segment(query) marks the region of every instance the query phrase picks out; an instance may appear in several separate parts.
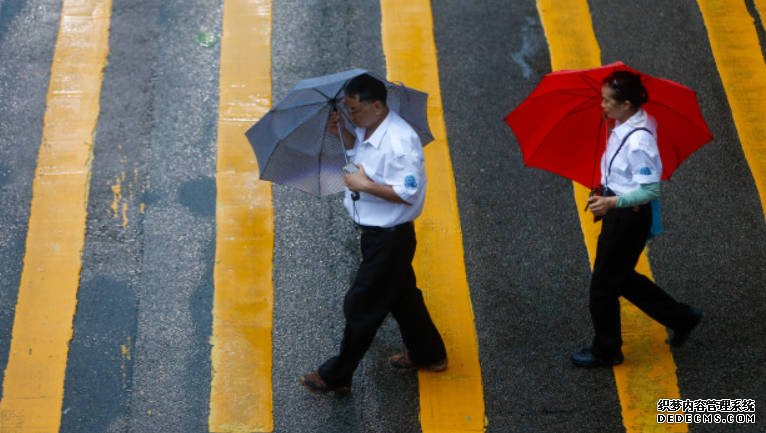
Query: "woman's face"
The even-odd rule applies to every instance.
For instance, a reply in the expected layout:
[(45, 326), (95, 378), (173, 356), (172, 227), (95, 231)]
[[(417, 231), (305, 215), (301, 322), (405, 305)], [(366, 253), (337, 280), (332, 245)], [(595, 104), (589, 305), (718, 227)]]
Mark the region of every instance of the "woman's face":
[(602, 99), (601, 106), (605, 115), (609, 118), (621, 121), (625, 121), (636, 111), (629, 101), (617, 101), (614, 97), (615, 90), (605, 84), (602, 88)]

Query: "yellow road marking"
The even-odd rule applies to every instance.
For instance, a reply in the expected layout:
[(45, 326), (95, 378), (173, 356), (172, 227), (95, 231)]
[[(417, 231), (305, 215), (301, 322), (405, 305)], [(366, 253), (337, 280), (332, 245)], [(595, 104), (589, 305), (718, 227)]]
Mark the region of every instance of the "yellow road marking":
[(273, 250), (273, 215), (271, 183), (258, 181), (258, 167), (251, 147), (244, 134), (248, 127), (268, 111), (271, 104), (271, 0), (226, 0), (224, 4), (220, 75), (220, 108), (218, 126), (216, 234), (216, 253), (214, 275), (215, 290), (213, 311), (212, 368), (209, 426), (211, 431), (220, 433), (273, 432), (272, 371), (272, 324), (273, 302), (272, 262)]
[(84, 242), (94, 132), (97, 124), (103, 70), (106, 64), (111, 8), (111, 0), (65, 0), (62, 5), (61, 18), (52, 65), (42, 136), (33, 188), (25, 257), (21, 277), (9, 358), (3, 385), (3, 399), (0, 403), (0, 430), (4, 433), (56, 433), (60, 427), (65, 370), (75, 311), (81, 266), (81, 254)]
[[(676, 368), (668, 347), (664, 342), (667, 335), (663, 327), (652, 320), (631, 304), (621, 300), (625, 363), (613, 369), (622, 409), (623, 422), (628, 433), (661, 431), (687, 432), (689, 427), (685, 424), (663, 425), (656, 422), (656, 401), (661, 398), (679, 398), (679, 391), (675, 372)], [(550, 49), (552, 70), (596, 67), (601, 65), (600, 49), (593, 30), (588, 6), (586, 0), (538, 0), (537, 5)], [(593, 264), (600, 225), (592, 223), (592, 215), (583, 211), (589, 191), (578, 184), (574, 184), (576, 206), (578, 210), (588, 252)], [(651, 277), (651, 271), (644, 251), (636, 268), (638, 272)]]
[[(748, 12), (744, 2), (731, 0), (698, 0), (718, 70), (730, 105), (735, 126), (738, 132), (742, 148), (751, 170), (760, 198), (762, 209), (766, 216), (766, 124), (763, 120), (763, 114), (766, 110), (766, 67), (757, 34), (753, 25), (753, 20)], [(766, 0), (756, 0), (756, 6), (762, 21), (766, 18)]]
[(756, 7), (758, 13), (761, 20), (761, 25), (766, 27), (766, 23), (764, 23), (766, 11), (766, 0), (754, 0), (754, 3)]
[(444, 122), (430, 2), (425, 0), (385, 0), (381, 2), (383, 47), (386, 58), (389, 79), (402, 82), (428, 93), (428, 118), (436, 140), (425, 147), (428, 182), (427, 199), (423, 213), (416, 221), (418, 248), (414, 263), (419, 283), (423, 289), (429, 309), (448, 347), (449, 367), (445, 373), (419, 373), (421, 424), (423, 433), (466, 432), (485, 431), (483, 390), (478, 354), (478, 342), (465, 268), (462, 239), (455, 187)]

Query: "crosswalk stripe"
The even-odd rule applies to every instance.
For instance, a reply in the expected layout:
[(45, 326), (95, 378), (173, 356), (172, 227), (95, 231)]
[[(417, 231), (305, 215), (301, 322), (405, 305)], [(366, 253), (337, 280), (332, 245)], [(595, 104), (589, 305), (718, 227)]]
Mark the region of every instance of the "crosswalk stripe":
[(216, 251), (214, 277), (215, 290), (213, 311), (212, 370), (209, 427), (213, 433), (268, 432), (273, 431), (272, 371), (273, 262), (273, 215), (271, 183), (258, 181), (258, 167), (252, 150), (244, 134), (248, 127), (268, 111), (271, 104), (271, 0), (225, 0), (224, 7), (220, 76), (220, 107), (218, 128), (216, 232)]
[(760, 19), (761, 26), (765, 26), (764, 21), (766, 21), (766, 0), (754, 0), (754, 3), (755, 7)]
[(103, 72), (106, 62), (111, 11), (111, 0), (65, 0), (62, 5), (60, 23), (52, 65), (41, 143), (34, 181), (24, 261), (16, 306), (10, 353), (3, 385), (3, 399), (0, 403), (0, 430), (4, 433), (49, 433), (59, 431), (65, 371), (76, 305), (86, 221), (94, 133), (100, 108), (100, 97)]
[[(745, 157), (752, 173), (760, 198), (762, 210), (766, 216), (766, 124), (763, 120), (763, 114), (766, 110), (766, 67), (757, 34), (753, 25), (753, 19), (749, 13), (744, 2), (731, 0), (697, 0), (707, 29), (713, 54), (731, 109), (733, 118)], [(766, 15), (766, 0), (758, 0), (755, 4), (762, 23)]]
[[(656, 423), (656, 403), (659, 398), (679, 398), (676, 370), (669, 348), (664, 342), (667, 335), (663, 327), (647, 317), (633, 305), (621, 299), (623, 346), (626, 362), (613, 369), (622, 411), (623, 422), (627, 432), (671, 431), (667, 425)], [(552, 70), (596, 67), (601, 65), (600, 48), (594, 33), (586, 0), (537, 0), (537, 6), (550, 49)], [(583, 210), (587, 201), (589, 190), (577, 184), (573, 184), (576, 204), (592, 266), (595, 255), (597, 238), (600, 231), (600, 223), (594, 225), (591, 215)], [(651, 272), (647, 257), (644, 251), (636, 268), (638, 272), (651, 277)], [(670, 427), (675, 433), (688, 431), (687, 424), (676, 424)]]
[(449, 369), (442, 373), (419, 372), (421, 424), (423, 433), (444, 432), (484, 432), (485, 424), (483, 390), (478, 354), (478, 341), (465, 269), (463, 249), (455, 186), (444, 121), (430, 1), (424, 0), (381, 0), (383, 45), (389, 79), (428, 92), (428, 119), (436, 140), (425, 147), (428, 183), (427, 197), (423, 213), (416, 221), (418, 248), (414, 263), (419, 284), (423, 289), (427, 304), (437, 326), (444, 337), (448, 352)]

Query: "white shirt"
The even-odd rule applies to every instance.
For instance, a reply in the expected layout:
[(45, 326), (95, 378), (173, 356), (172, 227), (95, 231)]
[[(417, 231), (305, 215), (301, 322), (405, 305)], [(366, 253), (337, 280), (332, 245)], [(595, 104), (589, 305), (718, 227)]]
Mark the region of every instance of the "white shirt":
[[(640, 185), (659, 182), (662, 174), (662, 165), (656, 141), (656, 121), (641, 108), (623, 124), (617, 123), (607, 142), (607, 146), (601, 161), (602, 185), (607, 186), (618, 195), (624, 195), (638, 189)], [(615, 155), (623, 139), (630, 131), (641, 127), (649, 129), (651, 134), (644, 131), (637, 131), (630, 135), (621, 150)], [(613, 157), (610, 169), (609, 164)]]
[(426, 180), (422, 143), (413, 128), (392, 109), (367, 140), (364, 139), (365, 128), (355, 128), (356, 141), (353, 149), (348, 152), (351, 161), (362, 166), (368, 177), (376, 183), (392, 186), (396, 194), (410, 205), (390, 202), (371, 194), (361, 192), (359, 200), (354, 202), (348, 189), (345, 194), (344, 205), (355, 223), (366, 226), (389, 227), (414, 220), (422, 211), (425, 196)]

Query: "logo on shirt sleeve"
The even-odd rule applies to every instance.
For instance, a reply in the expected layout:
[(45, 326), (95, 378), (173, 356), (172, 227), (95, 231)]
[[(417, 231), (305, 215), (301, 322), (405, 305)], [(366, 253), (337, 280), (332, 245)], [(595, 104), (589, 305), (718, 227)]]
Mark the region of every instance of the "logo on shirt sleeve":
[(405, 187), (414, 189), (415, 187), (416, 189), (418, 185), (416, 177), (412, 175), (409, 175), (405, 177), (404, 182)]
[(644, 175), (647, 176), (652, 175), (652, 171), (651, 168), (647, 167), (642, 167), (641, 169), (640, 167), (639, 173), (640, 175)]

